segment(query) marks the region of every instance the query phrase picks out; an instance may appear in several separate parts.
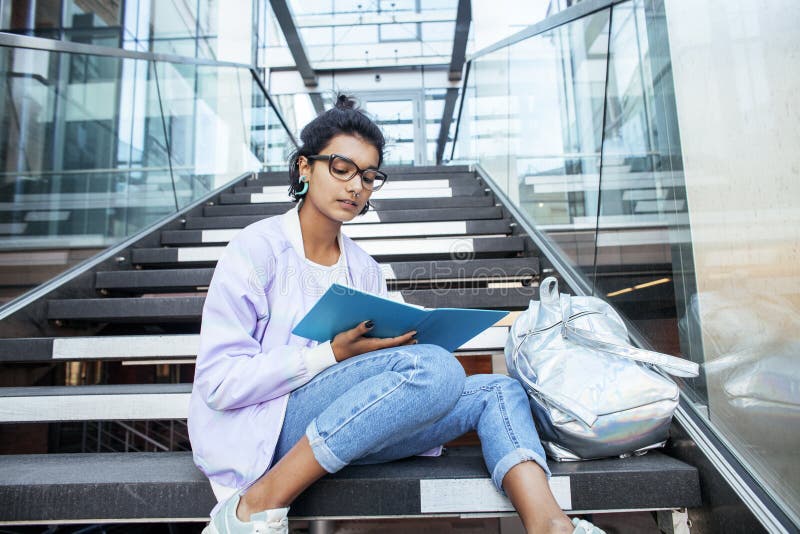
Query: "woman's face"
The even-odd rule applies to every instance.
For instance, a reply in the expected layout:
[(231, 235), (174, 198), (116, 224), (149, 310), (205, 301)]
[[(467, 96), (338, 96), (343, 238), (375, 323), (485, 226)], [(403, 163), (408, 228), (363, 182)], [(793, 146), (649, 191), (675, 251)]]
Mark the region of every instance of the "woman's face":
[[(330, 174), (328, 161), (322, 160), (311, 162), (301, 156), (299, 160), (300, 175), (306, 176), (309, 181), (309, 188), (304, 203), (313, 205), (319, 212), (331, 219), (342, 222), (351, 220), (362, 211), (373, 192), (363, 187), (360, 173), (348, 181), (343, 181)], [(378, 150), (370, 143), (358, 136), (341, 134), (332, 138), (318, 155), (338, 154), (346, 157), (353, 161), (360, 169), (377, 168), (379, 161)]]

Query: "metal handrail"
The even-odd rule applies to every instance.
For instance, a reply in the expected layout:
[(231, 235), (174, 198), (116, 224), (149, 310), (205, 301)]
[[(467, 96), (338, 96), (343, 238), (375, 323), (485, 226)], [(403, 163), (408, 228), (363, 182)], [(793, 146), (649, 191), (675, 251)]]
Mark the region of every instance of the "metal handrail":
[[(150, 172), (169, 171), (170, 167), (132, 167), (128, 168), (100, 168), (80, 170), (68, 169), (69, 170), (37, 171), (12, 171), (0, 172), (0, 177), (5, 176), (46, 176), (102, 174), (121, 174), (141, 172), (146, 173)], [(195, 167), (189, 166), (178, 166), (171, 169), (176, 170), (191, 170)]]
[(152, 61), (159, 61), (173, 63), (234, 67), (252, 69), (254, 65), (233, 62), (221, 61), (159, 53), (145, 52), (65, 41), (27, 36), (3, 32), (0, 32), (0, 46), (15, 48), (20, 48), (62, 53), (70, 53)]
[(584, 0), (552, 15), (539, 22), (529, 26), (508, 37), (469, 55), (467, 60), (471, 61), (487, 54), (541, 34), (619, 3), (627, 2), (631, 0)]

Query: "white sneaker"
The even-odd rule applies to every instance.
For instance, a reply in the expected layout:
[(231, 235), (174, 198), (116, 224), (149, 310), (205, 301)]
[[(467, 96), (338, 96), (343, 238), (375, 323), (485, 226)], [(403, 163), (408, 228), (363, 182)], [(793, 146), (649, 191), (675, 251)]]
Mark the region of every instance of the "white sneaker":
[(574, 527), (573, 534), (607, 534), (603, 531), (588, 521), (577, 518), (573, 518), (572, 523)]
[(240, 498), (240, 494), (235, 494), (225, 502), (201, 534), (288, 534), (288, 507), (268, 510), (252, 514), (249, 522), (242, 522), (237, 518), (236, 513)]

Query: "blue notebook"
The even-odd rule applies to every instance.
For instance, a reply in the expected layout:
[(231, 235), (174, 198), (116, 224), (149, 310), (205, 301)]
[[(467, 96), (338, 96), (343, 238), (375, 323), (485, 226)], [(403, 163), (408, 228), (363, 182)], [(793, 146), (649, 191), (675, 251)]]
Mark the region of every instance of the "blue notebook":
[(450, 308), (426, 309), (390, 300), (334, 283), (291, 332), (296, 335), (321, 342), (329, 341), (340, 332), (351, 329), (366, 320), (374, 320), (374, 328), (369, 332), (370, 337), (394, 337), (413, 330), (417, 331), (415, 338), (420, 343), (434, 344), (452, 352), (465, 343), (507, 315), (507, 311)]

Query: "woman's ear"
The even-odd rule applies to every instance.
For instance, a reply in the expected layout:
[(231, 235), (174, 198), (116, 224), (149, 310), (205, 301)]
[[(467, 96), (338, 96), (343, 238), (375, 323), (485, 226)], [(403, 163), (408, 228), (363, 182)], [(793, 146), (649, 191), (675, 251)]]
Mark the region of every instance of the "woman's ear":
[(311, 172), (311, 167), (310, 163), (306, 157), (302, 155), (298, 157), (297, 164), (300, 177), (301, 176), (310, 176)]

